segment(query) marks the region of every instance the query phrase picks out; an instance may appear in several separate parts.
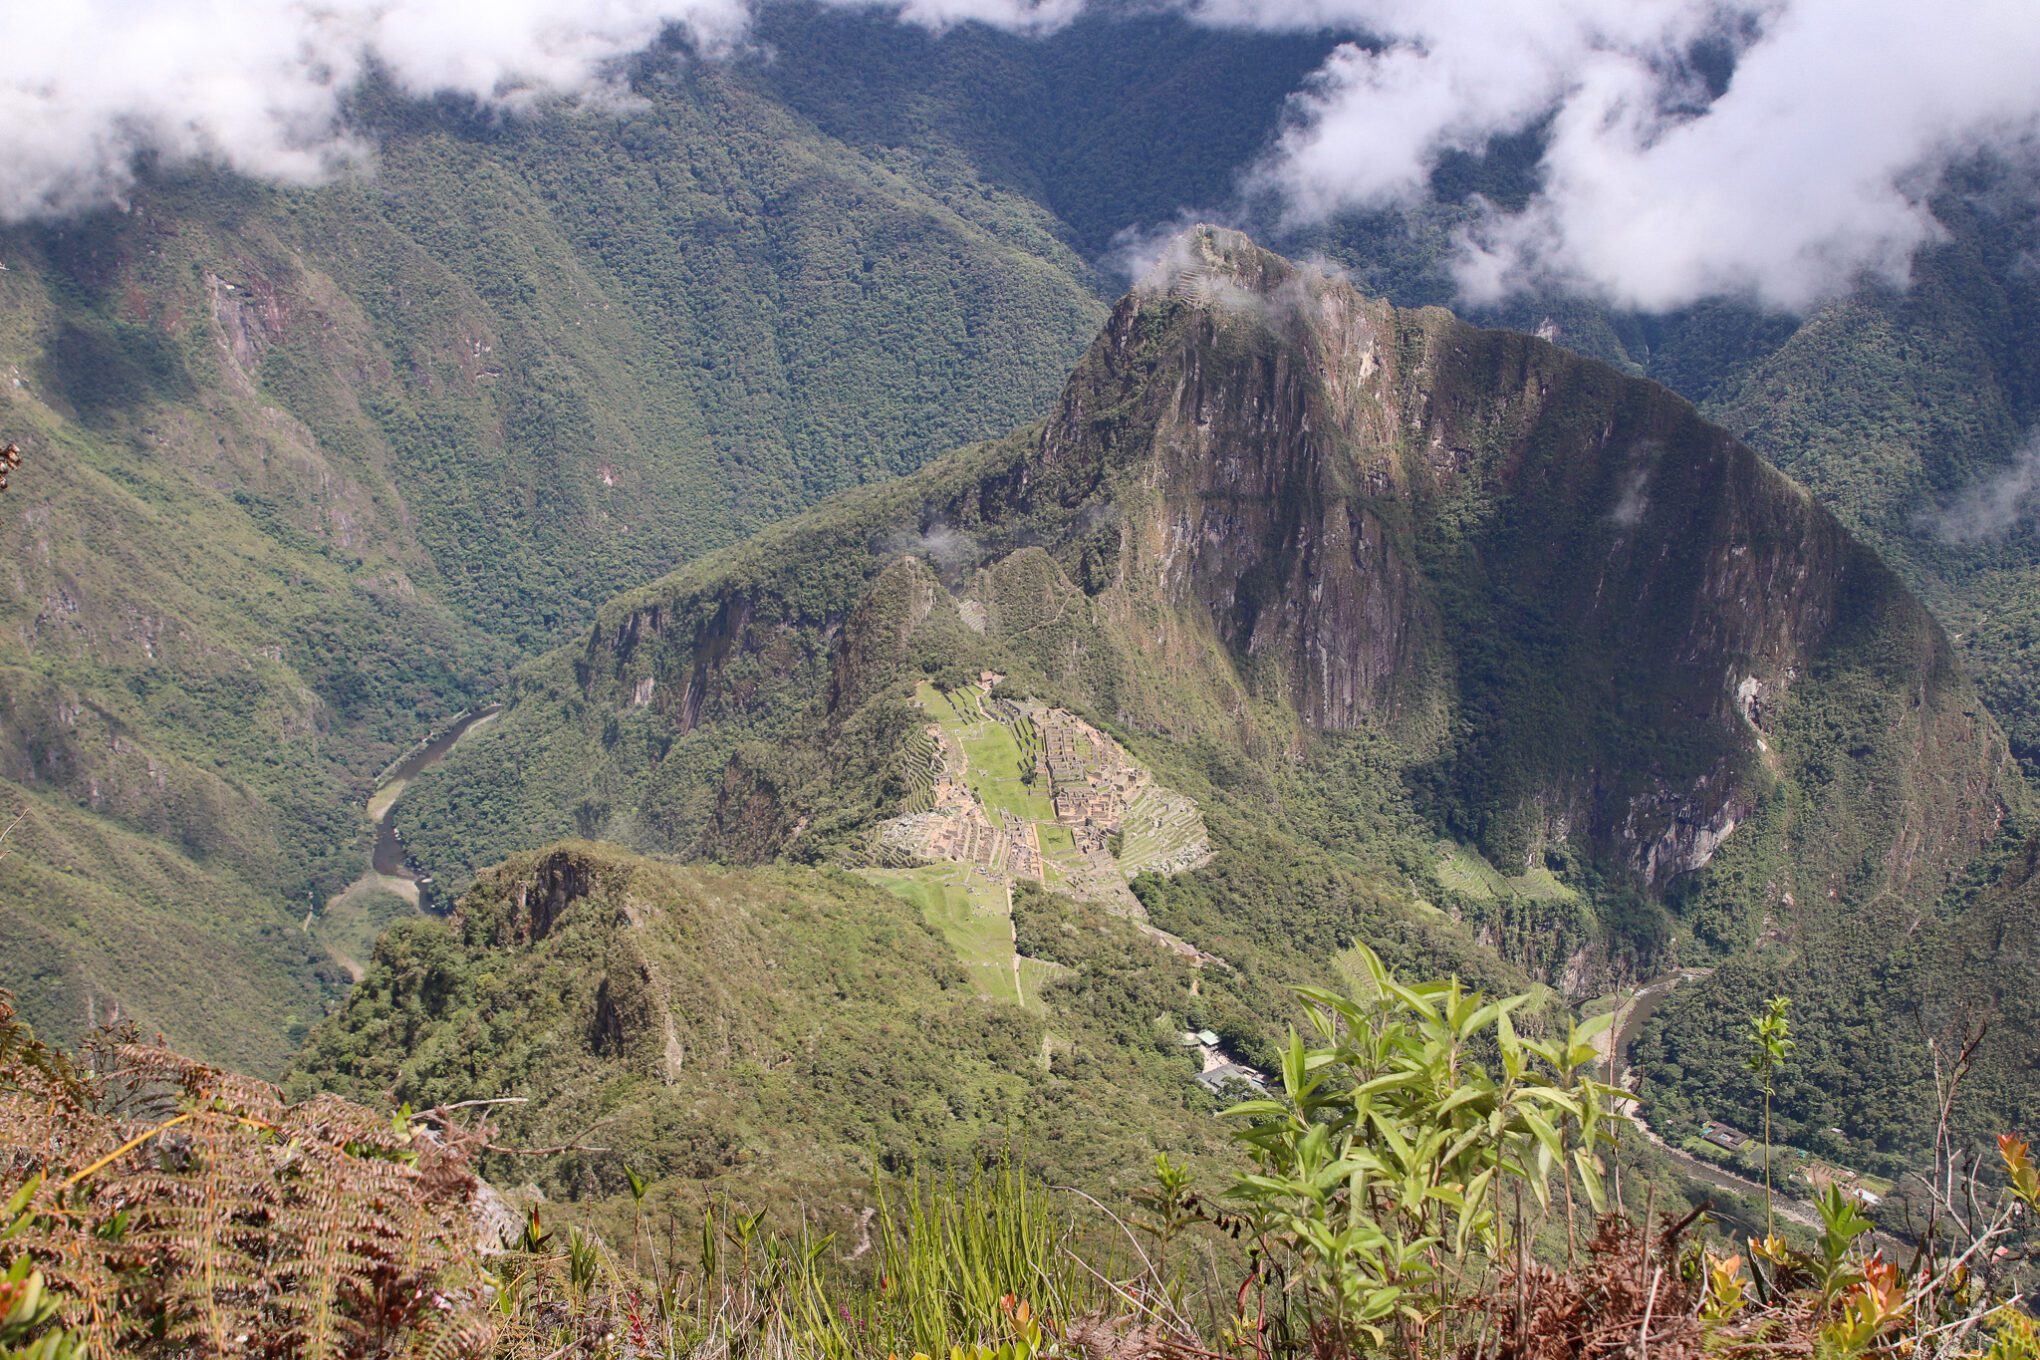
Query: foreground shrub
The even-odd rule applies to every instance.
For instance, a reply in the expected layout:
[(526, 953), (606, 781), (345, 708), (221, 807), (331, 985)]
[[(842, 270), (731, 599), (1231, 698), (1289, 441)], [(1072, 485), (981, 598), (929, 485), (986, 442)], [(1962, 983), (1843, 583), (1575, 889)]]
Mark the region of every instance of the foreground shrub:
[(1486, 1321), (1463, 1305), (1491, 1288), (1498, 1265), (1521, 1267), (1558, 1192), (1569, 1254), (1580, 1232), (1576, 1185), (1590, 1217), (1606, 1207), (1604, 1148), (1612, 1145), (1614, 1090), (1586, 1075), (1597, 1057), (1589, 1040), (1613, 1018), (1605, 1015), (1550, 1042), (1518, 1035), (1511, 1016), (1530, 1002), (1528, 995), (1489, 1000), (1454, 983), (1403, 984), (1365, 947), (1357, 947), (1370, 985), (1351, 998), (1316, 988), (1298, 989), (1320, 1047), (1292, 1031), (1282, 1065), (1280, 1098), (1247, 1101), (1228, 1112), (1250, 1122), (1241, 1135), (1257, 1165), (1231, 1192), (1244, 1207), (1259, 1269), (1277, 1289), (1282, 1307), (1253, 1319), (1256, 1330), (1300, 1335), (1319, 1354), (1395, 1344), (1409, 1353), (1448, 1353)]
[[(17, 1301), (0, 1336), (30, 1355), (246, 1355), (274, 1357), (484, 1353), (492, 1333), (478, 1308), (483, 1284), (476, 1212), (478, 1185), (460, 1151), (437, 1142), (406, 1117), (392, 1119), (329, 1096), (287, 1105), (274, 1088), (113, 1036), (92, 1047), (82, 1067), (34, 1039), (0, 993), (0, 1259)], [(32, 1286), (39, 1302), (29, 1316), (19, 1300)]]
[[(77, 1061), (34, 1040), (0, 997), (0, 1360), (79, 1360), (79, 1356), (494, 1357), (513, 1360), (1345, 1360), (1864, 1360), (2040, 1360), (2021, 1290), (2031, 1279), (2040, 1176), (2023, 1141), (2006, 1135), (1987, 1164), (1944, 1147), (1931, 1186), (1937, 1214), (1910, 1245), (1884, 1240), (1839, 1188), (1821, 1195), (1814, 1237), (1710, 1241), (1705, 1206), (1677, 1218), (1626, 1214), (1613, 1170), (1613, 1091), (1593, 1078), (1592, 1025), (1541, 1038), (1517, 1032), (1526, 997), (1491, 1000), (1453, 984), (1405, 984), (1364, 952), (1367, 972), (1356, 995), (1301, 991), (1312, 1042), (1291, 1034), (1277, 1092), (1233, 1108), (1252, 1167), (1207, 1197), (1188, 1168), (1165, 1157), (1128, 1213), (1035, 1182), (1015, 1162), (875, 1189), (855, 1244), (812, 1234), (800, 1221), (713, 1203), (687, 1246), (636, 1219), (628, 1242), (607, 1243), (531, 1212), (515, 1215), (469, 1169), (488, 1136), (471, 1107), (380, 1114), (328, 1096), (291, 1105), (273, 1089), (113, 1035), (92, 1042)], [(650, 1187), (624, 1169), (640, 1209)]]

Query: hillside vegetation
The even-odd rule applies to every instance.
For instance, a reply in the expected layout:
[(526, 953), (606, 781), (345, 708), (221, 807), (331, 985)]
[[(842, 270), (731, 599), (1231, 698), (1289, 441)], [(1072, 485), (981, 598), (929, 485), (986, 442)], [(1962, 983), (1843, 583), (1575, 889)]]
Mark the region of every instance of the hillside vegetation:
[[(450, 919), (401, 923), (382, 938), (366, 978), (301, 1052), (287, 1087), (429, 1106), (514, 1092), (519, 1104), (495, 1112), (508, 1142), (575, 1148), (538, 1165), (483, 1163), (517, 1178), (536, 1174), (548, 1194), (586, 1200), (623, 1195), (625, 1165), (654, 1180), (678, 1182), (696, 1207), (708, 1190), (806, 1197), (821, 1210), (848, 1205), (873, 1170), (970, 1161), (1011, 1143), (1067, 1181), (1124, 1184), (1162, 1146), (1208, 1154), (1216, 1148), (1212, 1098), (1194, 1083), (1198, 1056), (1178, 1043), (1180, 1030), (1216, 1025), (1235, 1032), (1272, 998), (1222, 971), (1206, 972), (1109, 915), (1062, 897), (1024, 903), (1022, 949), (1038, 962), (1043, 983), (1028, 1007), (984, 995), (939, 931), (910, 902), (838, 869), (678, 867), (609, 847), (574, 841), (516, 857), (478, 879)], [(849, 1233), (854, 1224), (827, 1217), (827, 1230)]]
[[(503, 720), (424, 781), (406, 810), (406, 834), (440, 873), (456, 879), (518, 847), (576, 831), (680, 856), (865, 864), (879, 822), (908, 809), (917, 682), (955, 690), (991, 669), (1006, 693), (1082, 713), (1203, 810), (1215, 854), (1208, 866), (1132, 885), (1151, 923), (1255, 976), (1310, 977), (1356, 939), (1469, 976), (1531, 975), (1582, 998), (1677, 962), (1773, 951), (1862, 1005), (1862, 1024), (1909, 1025), (1918, 987), (1877, 989), (1892, 936), (1965, 916), (1961, 895), (2026, 815), (2025, 785), (1937, 626), (1894, 576), (1804, 493), (1668, 393), (1524, 336), (1472, 330), (1437, 312), (1401, 313), (1224, 232), (1197, 231), (1178, 260), (1123, 300), (1047, 421), (832, 504), (604, 607), (586, 639), (518, 672)], [(1853, 1138), (1918, 1148), (1925, 1098), (1838, 1117)], [(1444, 870), (1443, 832), (1505, 869), (1493, 882)], [(1878, 1057), (1840, 1051), (1832, 1090), (1867, 1089)], [(1921, 987), (1956, 937), (1935, 926), (1921, 937)], [(1686, 1077), (1696, 1090), (1726, 1074), (1712, 1063)]]
[[(1623, 1118), (1593, 1071), (1601, 1020), (1533, 1036), (1534, 998), (1471, 993), (1456, 983), (1407, 982), (1363, 949), (1351, 989), (1298, 988), (1304, 1019), (1283, 1044), (1280, 1081), (1221, 1112), (1238, 1150), (1214, 1171), (1157, 1153), (1146, 1185), (1129, 1193), (1050, 1187), (1011, 1145), (966, 1170), (873, 1175), (847, 1235), (821, 1229), (842, 1207), (763, 1182), (682, 1209), (671, 1184), (621, 1164), (629, 1205), (613, 1227), (590, 1232), (585, 1204), (562, 1210), (529, 1185), (508, 1199), (476, 1174), (482, 1162), (604, 1154), (607, 1150), (506, 1145), (490, 1115), (519, 1101), (467, 1099), (391, 1113), (321, 1094), (304, 1099), (137, 1042), (131, 1030), (95, 1033), (81, 1061), (41, 1042), (0, 1005), (0, 1344), (24, 1360), (109, 1356), (444, 1357), (865, 1357), (949, 1354), (953, 1360), (1237, 1355), (1262, 1360), (1383, 1354), (1445, 1360), (1474, 1345), (1508, 1358), (1558, 1354), (1613, 1360), (1633, 1344), (1680, 1356), (1773, 1357), (2031, 1356), (2037, 1335), (2016, 1301), (2031, 1283), (2040, 1180), (2024, 1139), (2003, 1133), (1990, 1166), (2002, 1189), (1957, 1188), (1979, 1156), (1943, 1140), (1948, 1174), (1901, 1270), (1851, 1197), (1831, 1187), (1805, 1225), (1717, 1252), (1707, 1200), (1680, 1214), (1651, 1192), (1638, 1220), (1623, 1192)], [(500, 948), (583, 933), (593, 908), (657, 946), (696, 933), (645, 867), (569, 845), (466, 899)], [(537, 1015), (528, 1036), (551, 1045), (577, 1020), (606, 1036), (646, 1014), (604, 988), (590, 1013)], [(653, 1005), (683, 997), (638, 956)]]
[[(26, 449), (29, 468), (0, 507), (9, 564), (0, 773), (28, 813), (1, 868), (10, 936), (37, 940), (0, 967), (29, 1013), (64, 1035), (117, 1008), (207, 1054), (272, 1073), (342, 979), (338, 965), (284, 934), (360, 871), (368, 780), (394, 755), (498, 684), (508, 664), (581, 627), (599, 601), (850, 484), (907, 470), (935, 452), (1036, 415), (1104, 313), (1092, 271), (1051, 211), (962, 155), (905, 157), (867, 128), (829, 130), (789, 101), (802, 61), (835, 60), (843, 25), (788, 10), (771, 36), (783, 59), (701, 63), (664, 50), (645, 57), (632, 112), (554, 106), (510, 121), (365, 90), (353, 114), (379, 149), (373, 167), (322, 189), (280, 190), (205, 172), (147, 176), (127, 210), (0, 232), (0, 429)], [(228, 971), (229, 1003), (193, 982), (203, 970), (150, 970), (139, 988), (120, 951), (177, 950), (187, 942)], [(1108, 27), (1097, 61), (1163, 64), (1198, 50), (1214, 75), (1233, 61), (1208, 39), (1163, 50)], [(1272, 116), (1272, 92), (1238, 135)]]
[[(288, 933), (359, 872), (369, 780), (394, 754), (498, 686), (512, 665), (578, 631), (602, 600), (853, 484), (911, 469), (942, 449), (1039, 415), (1104, 313), (1115, 232), (1224, 201), (1333, 36), (1220, 33), (1161, 16), (1099, 11), (1046, 38), (960, 25), (938, 36), (873, 15), (787, 4), (765, 11), (757, 50), (711, 62), (661, 48), (636, 63), (630, 110), (548, 106), (508, 120), (367, 88), (349, 114), (378, 151), (373, 169), (320, 189), (279, 191), (213, 173), (145, 174), (128, 210), (0, 233), (0, 422), (30, 458), (0, 514), (12, 566), (0, 771), (24, 817), (0, 877), (35, 873), (3, 910), (38, 962), (0, 970), (27, 1010), (62, 1035), (117, 1007), (207, 1053), (271, 1073), (345, 980), (345, 964)], [(1910, 291), (1860, 292), (1799, 322), (1717, 302), (1660, 319), (1614, 315), (1569, 299), (1528, 297), (1491, 316), (1672, 384), (1809, 485), (1946, 620), (2022, 758), (2032, 744), (2024, 671), (2029, 533), (1963, 516), (1964, 496), (2006, 471), (2033, 416), (2031, 225), (2003, 211), (2004, 165), (1959, 174), (1935, 203), (1950, 236), (1923, 254)], [(1435, 209), (1283, 235), (1295, 252), (1320, 251), (1399, 304), (1451, 301), (1440, 260), (1474, 193), (1520, 202), (1540, 148), (1530, 136), (1440, 165)], [(1574, 954), (1595, 930), (1559, 898), (1479, 896), (1482, 937)], [(1395, 804), (1389, 880), (1422, 880), (1437, 855), (1441, 769)], [(217, 1004), (169, 973), (145, 991), (125, 984), (133, 958), (191, 948), (221, 961), (229, 992), (270, 1005)], [(606, 796), (595, 792), (494, 833), (490, 853), (601, 823)], [(1359, 739), (1334, 775), (1349, 790), (1383, 748)], [(1483, 841), (1492, 812), (1446, 828), (1458, 842)]]

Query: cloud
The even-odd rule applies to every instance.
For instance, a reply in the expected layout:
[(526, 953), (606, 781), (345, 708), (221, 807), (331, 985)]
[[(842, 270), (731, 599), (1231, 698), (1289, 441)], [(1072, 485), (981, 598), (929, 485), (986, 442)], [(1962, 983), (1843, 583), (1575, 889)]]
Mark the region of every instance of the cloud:
[[(1172, 8), (1207, 26), (1349, 34), (1293, 99), (1289, 124), (1244, 182), (1249, 203), (1271, 202), (1292, 226), (1350, 211), (1423, 205), (1439, 158), (1529, 130), (1543, 138), (1535, 192), (1521, 205), (1474, 204), (1451, 261), (1463, 298), (1485, 304), (1526, 289), (1568, 293), (1655, 311), (1722, 294), (1801, 311), (1868, 274), (1903, 282), (1916, 249), (1939, 234), (1927, 198), (1950, 161), (1988, 149), (2040, 159), (2040, 12), (2029, 0), (1975, 0), (1939, 7), (1908, 0), (1150, 0), (1132, 6), (1088, 0), (1101, 13)], [(117, 199), (132, 183), (137, 154), (213, 161), (252, 175), (311, 182), (368, 153), (341, 117), (346, 93), (372, 68), (416, 96), (451, 91), (509, 110), (547, 93), (581, 97), (614, 90), (620, 63), (676, 25), (705, 53), (732, 51), (744, 42), (758, 0), (23, 0), (0, 9), (0, 221), (61, 213)], [(1087, 0), (823, 0), (939, 30), (973, 22), (1041, 34), (1079, 18)]]
[(1060, 29), (1080, 16), (1087, 0), (822, 0), (838, 7), (872, 9), (892, 14), (898, 19), (940, 32), (962, 24), (974, 22), (1022, 33), (1045, 33)]
[[(149, 152), (169, 162), (210, 161), (249, 175), (288, 182), (315, 182), (370, 151), (342, 121), (344, 97), (376, 67), (409, 94), (462, 94), (499, 108), (514, 109), (543, 94), (581, 96), (615, 91), (619, 63), (677, 26), (704, 52), (726, 52), (744, 40), (752, 15), (752, 0), (51, 0), (0, 5), (0, 221), (65, 214), (119, 200), (133, 184), (136, 156)], [(831, 0), (884, 11), (936, 30), (975, 20), (1026, 32), (1052, 29), (1076, 17), (1083, 0)]]
[(881, 554), (890, 557), (910, 555), (928, 562), (939, 574), (948, 577), (976, 564), (983, 557), (981, 548), (975, 536), (937, 519), (916, 534), (901, 529), (887, 536), (880, 545)]
[(1170, 296), (1192, 299), (1200, 305), (1279, 330), (1313, 314), (1323, 305), (1326, 279), (1350, 280), (1339, 265), (1314, 255), (1275, 264), (1272, 273), (1262, 267), (1266, 258), (1248, 235), (1232, 228), (1206, 222), (1174, 227), (1169, 234), (1127, 231), (1116, 236), (1108, 261), (1128, 275), (1132, 292), (1150, 300)]
[(293, 182), (314, 181), (367, 150), (342, 124), (341, 102), (374, 64), (411, 94), (453, 92), (510, 107), (540, 92), (585, 93), (607, 85), (617, 60), (652, 43), (668, 25), (678, 25), (709, 47), (740, 35), (747, 16), (738, 0), (225, 0), (66, 0), (62, 4), (10, 4), (0, 25), (0, 108), (0, 220), (59, 214), (117, 199), (132, 183), (135, 156), (146, 151), (173, 162), (206, 159), (254, 176)]
[(1430, 4), (1415, 0), (1304, 0), (1292, 5), (1261, 5), (1242, 0), (1208, 0), (1193, 11), (1203, 22), (1271, 26), (1328, 26), (1366, 33), (1371, 43), (1350, 42), (1338, 47), (1294, 102), (1296, 117), (1272, 157), (1255, 175), (1256, 185), (1280, 192), (1293, 216), (1316, 220), (1348, 208), (1378, 209), (1422, 199), (1438, 157), (1450, 150), (1478, 150), (1497, 134), (1521, 130), (1544, 118), (1565, 99), (1569, 83), (1589, 54), (1625, 52), (1640, 60), (1662, 59), (1696, 37), (1708, 18), (1700, 6), (1659, 0), (1556, 0), (1536, 6), (1493, 0)]
[[(2028, 151), (2040, 132), (2040, 11), (2027, 0), (1981, 0), (1949, 7), (1906, 0), (1554, 0), (1529, 6), (1512, 0), (1293, 0), (1285, 4), (1203, 0), (1191, 11), (1206, 22), (1257, 27), (1333, 25), (1371, 38), (1341, 46), (1294, 101), (1294, 119), (1250, 186), (1277, 195), (1290, 221), (1316, 221), (1345, 210), (1414, 205), (1425, 199), (1430, 172), (1445, 152), (1478, 149), (1497, 135), (1547, 128), (1538, 192), (1518, 211), (1487, 206), (1461, 236), (1454, 271), (1468, 301), (1492, 302), (1513, 291), (1546, 287), (1652, 311), (1726, 294), (1798, 311), (1870, 274), (1903, 283), (1914, 252), (1939, 234), (1925, 199), (1950, 160), (1986, 149)], [(1715, 96), (1700, 78), (1693, 56), (1704, 41), (1734, 53), (1733, 79)]]
[(1965, 544), (2004, 538), (2032, 514), (2036, 493), (2040, 493), (2040, 434), (2035, 434), (2020, 448), (2009, 465), (1996, 474), (1964, 490), (1931, 521), (1938, 536), (1948, 544)]
[(1188, 234), (1200, 225), (1232, 226), (1225, 213), (1212, 210), (1180, 209), (1169, 221), (1156, 224), (1136, 224), (1123, 228), (1114, 235), (1098, 265), (1104, 272), (1121, 280), (1130, 286), (1155, 289), (1151, 277), (1168, 270), (1187, 266)]

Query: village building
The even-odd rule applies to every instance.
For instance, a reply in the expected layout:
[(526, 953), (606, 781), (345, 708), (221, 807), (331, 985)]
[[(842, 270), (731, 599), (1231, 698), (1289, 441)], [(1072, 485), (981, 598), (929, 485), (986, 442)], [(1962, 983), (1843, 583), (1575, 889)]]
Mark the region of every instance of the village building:
[(1228, 1086), (1236, 1084), (1241, 1085), (1260, 1095), (1266, 1095), (1268, 1091), (1265, 1075), (1253, 1068), (1236, 1062), (1219, 1065), (1199, 1074), (1194, 1080), (1215, 1094), (1223, 1094)]
[(1738, 1151), (1750, 1141), (1749, 1136), (1724, 1124), (1710, 1123), (1702, 1127), (1701, 1137), (1706, 1141), (1728, 1151)]

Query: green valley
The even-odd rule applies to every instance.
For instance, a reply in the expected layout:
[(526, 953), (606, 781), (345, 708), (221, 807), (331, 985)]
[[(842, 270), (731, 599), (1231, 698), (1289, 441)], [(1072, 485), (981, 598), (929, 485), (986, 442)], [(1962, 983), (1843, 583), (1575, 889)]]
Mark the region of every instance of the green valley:
[(440, 0), (72, 0), (0, 22), (0, 1360), (1872, 1360), (2040, 1360), (2040, 620), (2040, 20), (2015, 5), (1852, 14), (1811, 0), (1523, 7), (1134, 0), (532, 0), (494, 8)]
[[(1052, 212), (963, 152), (918, 162), (892, 154), (872, 132), (790, 106), (802, 60), (839, 60), (844, 36), (876, 24), (786, 11), (772, 33), (784, 62), (693, 63), (672, 52), (648, 54), (639, 82), (650, 103), (631, 119), (558, 105), (506, 124), (367, 87), (354, 112), (379, 150), (373, 167), (318, 189), (277, 188), (202, 169), (150, 175), (126, 210), (0, 230), (0, 422), (30, 460), (0, 512), (13, 566), (1, 774), (28, 812), (0, 876), (23, 875), (9, 912), (4, 982), (51, 1032), (68, 1036), (115, 1007), (204, 1052), (273, 1072), (348, 972), (296, 926), (359, 874), (368, 831), (357, 813), (375, 771), (419, 736), (495, 690), (514, 661), (577, 630), (600, 600), (845, 486), (909, 469), (936, 451), (1033, 416), (1104, 313), (1095, 274)], [(113, 940), (152, 946), (194, 929), (175, 904), (195, 894), (219, 905), (192, 945), (228, 960), (237, 985), (275, 1000), (221, 1009), (172, 975), (131, 993)], [(1262, 60), (1195, 41), (1165, 49), (1110, 28), (1098, 59), (1164, 63), (1200, 52), (1214, 73)], [(1281, 94), (1272, 83), (1240, 133), (1265, 124)], [(70, 853), (82, 827), (113, 855)]]
[[(1910, 982), (1893, 982), (1873, 940), (1928, 912), (1964, 919), (1956, 895), (2025, 824), (2030, 794), (1926, 610), (1808, 497), (1674, 398), (1545, 344), (1363, 300), (1337, 278), (1279, 260), (1231, 233), (1201, 228), (1119, 307), (1046, 421), (829, 506), (606, 606), (586, 641), (521, 670), (502, 722), (420, 784), (410, 834), (431, 865), (457, 882), (518, 845), (517, 824), (544, 836), (575, 830), (563, 810), (591, 809), (588, 826), (646, 851), (739, 862), (885, 863), (986, 978), (1001, 972), (1000, 884), (1030, 880), (1120, 906), (1251, 979), (1321, 977), (1353, 941), (1470, 976), (1537, 979), (1580, 1001), (1690, 958), (1765, 959), (1783, 930), (1807, 997), (1847, 990), (1872, 1024), (1906, 1024), (1953, 934), (1923, 933)], [(1830, 1121), (1893, 1155), (1918, 1141), (1926, 1086), (1909, 1067), (1893, 1125), (1832, 1111)], [(1111, 819), (1072, 824), (1058, 763), (1118, 796)], [(1118, 862), (1119, 873), (1072, 872), (1067, 847)], [(1734, 997), (1730, 967), (1692, 995)], [(1051, 809), (1072, 840), (1040, 837)], [(1270, 1036), (1248, 1026), (1237, 1040), (1256, 1053)]]
[[(0, 232), (0, 413), (32, 459), (6, 504), (18, 558), (5, 769), (26, 816), (0, 877), (46, 865), (8, 922), (36, 961), (0, 976), (59, 1035), (116, 1006), (197, 1047), (273, 1072), (307, 1022), (337, 1000), (390, 904), (338, 893), (360, 874), (368, 830), (357, 813), (377, 767), (460, 709), (497, 693), (527, 656), (575, 633), (605, 598), (849, 486), (912, 469), (943, 449), (1037, 416), (1102, 316), (1114, 283), (1095, 263), (1120, 228), (1225, 197), (1333, 39), (1328, 34), (1215, 34), (1164, 16), (1091, 15), (1045, 37), (965, 25), (937, 36), (869, 16), (789, 4), (759, 16), (770, 57), (698, 62), (666, 43), (631, 68), (645, 104), (627, 119), (558, 102), (505, 122), (369, 84), (351, 114), (379, 149), (374, 169), (316, 189), (277, 188), (199, 168), (145, 174), (130, 209)], [(1720, 303), (1647, 319), (1536, 295), (1489, 314), (1673, 384), (1812, 487), (1948, 621), (2018, 753), (2026, 750), (2019, 536), (1952, 541), (1913, 505), (1949, 499), (2005, 465), (2030, 414), (2024, 226), (1986, 210), (2007, 167), (1977, 163), (1936, 202), (1951, 237), (1925, 251), (1912, 289), (1841, 299), (1800, 324)], [(1260, 763), (1293, 733), (1190, 684), (1185, 719), (1203, 734), (1164, 778), (1257, 784), (1370, 885), (1423, 882), (1438, 831), (1493, 855), (1519, 887), (1488, 896), (1448, 864), (1435, 894), (1535, 973), (1600, 937), (1587, 908), (1519, 877), (1514, 858), (1540, 838), (1519, 828), (1507, 764), (1334, 758), (1329, 735), (1296, 770)], [(640, 824), (628, 779), (578, 786), (565, 804), (507, 777), (456, 809), (428, 793), (407, 814), (457, 886), (472, 869), (554, 835), (601, 833), (659, 849), (770, 858), (791, 820), (754, 825), (703, 793), (712, 770), (778, 785), (816, 777), (770, 744), (776, 720), (752, 713), (742, 761), (703, 751), (662, 776), (687, 794)], [(1441, 250), (1475, 194), (1518, 194), (1538, 150), (1534, 137), (1441, 165), (1432, 218), (1365, 217), (1281, 233), (1399, 303), (1448, 300)], [(175, 982), (126, 996), (112, 937), (187, 932), (171, 902), (196, 886), (218, 905), (216, 947), (269, 1003), (254, 1026), (215, 1017)], [(1679, 912), (1709, 942), (1733, 947), (1758, 924), (1747, 902), (1687, 884)], [(822, 858), (884, 810), (879, 759), (854, 779), (861, 801), (804, 832)], [(1567, 731), (1569, 718), (1512, 704), (1552, 678), (1533, 666), (1476, 697), (1515, 726)], [(1655, 951), (1671, 927), (1654, 906), (1604, 882), (1592, 908)], [(1117, 856), (1171, 858), (1167, 810), (1135, 819)], [(1540, 600), (1491, 596), (1465, 629), (1540, 617)], [(603, 749), (667, 740), (621, 711)], [(882, 748), (909, 715), (878, 706), (858, 730)], [(1154, 710), (1153, 697), (1078, 712), (1110, 725)], [(1070, 580), (1107, 568), (1102, 543), (1065, 558)], [(343, 902), (324, 936), (298, 931), (308, 908)], [(1401, 706), (1387, 742), (1435, 739)], [(1041, 848), (1061, 873), (1076, 847), (1053, 828)], [(1741, 826), (1790, 824), (1794, 813), (1768, 802)], [(1733, 856), (1737, 875), (1769, 872), (1765, 851)], [(1210, 758), (1240, 739), (1258, 754), (1243, 764)], [(85, 827), (112, 855), (69, 850)]]

